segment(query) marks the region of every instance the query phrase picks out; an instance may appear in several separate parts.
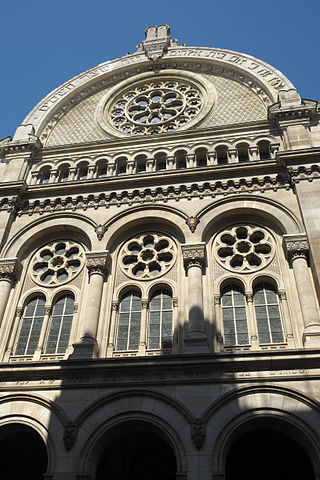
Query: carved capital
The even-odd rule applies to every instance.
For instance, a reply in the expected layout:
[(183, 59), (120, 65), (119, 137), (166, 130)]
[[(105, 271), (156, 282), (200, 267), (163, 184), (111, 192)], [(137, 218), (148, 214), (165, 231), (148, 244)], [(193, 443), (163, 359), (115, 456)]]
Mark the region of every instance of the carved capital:
[(285, 250), (288, 260), (291, 264), (297, 258), (305, 258), (307, 261), (309, 249), (309, 244), (305, 234), (299, 234), (297, 235), (284, 235), (284, 246)]
[(46, 305), (45, 308), (45, 315), (49, 316), (51, 313), (51, 305)]
[(246, 294), (246, 299), (247, 303), (252, 303), (253, 301), (253, 295), (251, 294)]
[(94, 274), (96, 274), (105, 275), (110, 261), (110, 255), (108, 251), (103, 251), (99, 252), (86, 252), (86, 264), (90, 276)]
[(149, 305), (148, 301), (144, 300), (142, 300), (141, 304), (142, 302), (142, 309), (147, 309)]
[(214, 298), (214, 305), (220, 305), (221, 299), (220, 295), (215, 295)]
[(279, 290), (278, 293), (280, 301), (286, 301), (287, 299), (286, 292), (282, 290)]
[(187, 244), (182, 245), (182, 252), (184, 264), (184, 265), (187, 271), (191, 266), (199, 266), (203, 268), (205, 264), (205, 245), (204, 243), (201, 243), (197, 244), (191, 244), (187, 245)]
[(202, 447), (206, 436), (206, 425), (199, 419), (195, 419), (191, 425), (190, 430), (191, 428), (191, 435), (194, 445), (199, 451)]
[(191, 232), (194, 233), (200, 221), (197, 217), (191, 216), (186, 220), (186, 223), (188, 226)]
[(6, 280), (12, 283), (13, 284), (22, 268), (21, 264), (18, 259), (14, 258), (9, 259), (7, 258), (2, 258), (4, 259), (0, 259), (0, 280)]
[(23, 308), (21, 307), (17, 307), (16, 310), (16, 314), (15, 314), (18, 319), (22, 317), (23, 312)]
[(112, 311), (118, 311), (119, 306), (118, 302), (113, 302), (112, 301), (111, 306)]
[(64, 431), (63, 440), (65, 447), (66, 451), (71, 451), (76, 441), (78, 433), (78, 426), (74, 424), (74, 423), (70, 421), (65, 427)]
[(177, 297), (173, 297), (172, 300), (174, 309), (175, 308), (179, 307), (178, 306), (178, 299)]

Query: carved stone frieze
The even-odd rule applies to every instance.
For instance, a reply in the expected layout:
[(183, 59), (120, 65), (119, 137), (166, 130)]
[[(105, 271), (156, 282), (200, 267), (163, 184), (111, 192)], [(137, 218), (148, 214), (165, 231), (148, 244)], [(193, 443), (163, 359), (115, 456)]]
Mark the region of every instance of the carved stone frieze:
[(184, 264), (184, 265), (187, 271), (191, 266), (199, 266), (203, 268), (205, 264), (205, 245), (206, 244), (203, 243), (199, 244), (188, 244), (182, 245), (182, 253)]
[(94, 274), (100, 274), (105, 275), (110, 261), (110, 255), (108, 251), (103, 251), (99, 252), (86, 252), (86, 265), (90, 276)]
[(11, 282), (12, 283), (16, 280), (18, 275), (22, 268), (21, 264), (18, 259), (14, 258), (8, 259), (10, 258), (2, 258), (4, 259), (0, 259), (0, 280), (6, 280)]
[(199, 418), (195, 419), (191, 425), (190, 430), (191, 428), (191, 435), (194, 445), (199, 451), (202, 447), (205, 440), (206, 434), (206, 426)]

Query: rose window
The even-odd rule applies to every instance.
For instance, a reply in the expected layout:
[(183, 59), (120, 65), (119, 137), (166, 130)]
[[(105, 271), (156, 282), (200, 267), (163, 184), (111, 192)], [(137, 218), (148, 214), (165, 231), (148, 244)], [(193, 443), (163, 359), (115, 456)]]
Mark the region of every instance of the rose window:
[(83, 250), (81, 246), (73, 242), (64, 241), (66, 242), (58, 241), (49, 244), (39, 250), (34, 257), (32, 263), (32, 276), (36, 282), (49, 286), (56, 286), (67, 282), (71, 280), (79, 273), (83, 266)]
[(161, 235), (153, 234), (145, 234), (127, 242), (121, 250), (120, 258), (122, 271), (133, 278), (146, 279), (154, 278), (164, 274), (173, 266), (176, 258), (176, 247), (172, 240)]
[(184, 125), (197, 115), (202, 105), (200, 92), (198, 88), (187, 83), (182, 83), (175, 81), (160, 81), (147, 84), (142, 84), (125, 93), (119, 98), (115, 102), (110, 111), (112, 122), (115, 128), (124, 133), (131, 133), (140, 135), (149, 134), (154, 134), (169, 131)]
[(266, 266), (272, 259), (274, 255), (274, 242), (271, 236), (266, 230), (259, 227), (253, 227), (246, 225), (240, 225), (226, 230), (219, 234), (215, 241), (214, 246), (216, 258), (221, 265), (226, 268), (231, 270), (235, 270), (243, 272), (256, 270)]

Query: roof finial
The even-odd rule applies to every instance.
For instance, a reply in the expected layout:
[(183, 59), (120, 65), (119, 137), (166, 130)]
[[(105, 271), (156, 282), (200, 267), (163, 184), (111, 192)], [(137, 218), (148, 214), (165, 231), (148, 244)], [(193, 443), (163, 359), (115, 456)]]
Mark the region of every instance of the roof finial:
[(160, 25), (156, 26), (149, 26), (145, 31), (145, 39), (142, 43), (137, 46), (137, 52), (144, 52), (148, 58), (154, 62), (162, 58), (167, 51), (168, 47), (177, 45), (177, 40), (170, 38), (170, 27), (167, 25)]

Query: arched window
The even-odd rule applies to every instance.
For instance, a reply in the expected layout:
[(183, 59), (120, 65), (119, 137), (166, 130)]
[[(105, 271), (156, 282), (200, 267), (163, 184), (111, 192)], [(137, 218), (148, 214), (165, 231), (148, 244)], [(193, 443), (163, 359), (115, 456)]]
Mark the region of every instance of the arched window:
[(138, 155), (136, 158), (136, 172), (138, 173), (142, 173), (146, 171), (146, 165), (147, 157), (144, 155)]
[(278, 296), (273, 286), (267, 283), (261, 283), (255, 287), (253, 298), (259, 338), (259, 343), (280, 343), (284, 342), (284, 336), (280, 313)]
[(59, 167), (59, 173), (58, 178), (59, 182), (64, 182), (68, 181), (69, 175), (69, 166), (65, 164)]
[(199, 167), (207, 166), (207, 149), (203, 148), (200, 148), (195, 151), (196, 165)]
[(116, 350), (137, 350), (139, 346), (140, 335), (141, 313), (142, 308), (141, 295), (139, 292), (133, 290), (125, 293), (122, 297), (120, 301), (119, 309), (118, 326)]
[(244, 143), (241, 143), (237, 145), (238, 155), (239, 162), (248, 162), (249, 160), (249, 148), (248, 144)]
[(184, 150), (180, 150), (175, 153), (176, 163), (176, 168), (178, 169), (182, 169), (186, 168), (186, 160), (187, 160), (186, 156), (186, 152)]
[(218, 165), (223, 164), (227, 164), (228, 162), (228, 149), (226, 146), (222, 145), (216, 148), (217, 161)]
[(45, 184), (49, 183), (51, 170), (50, 167), (44, 167), (44, 168), (40, 170), (39, 181), (40, 184)]
[(118, 159), (116, 163), (117, 165), (117, 175), (125, 175), (126, 173), (126, 169), (127, 159), (124, 157), (122, 157)]
[(67, 294), (60, 297), (54, 304), (52, 314), (48, 336), (45, 351), (46, 354), (54, 354), (65, 353), (68, 346), (74, 311), (74, 298), (72, 294)]
[(156, 291), (152, 296), (150, 301), (149, 312), (148, 346), (149, 349), (170, 348), (172, 345), (172, 316), (173, 310), (171, 293), (167, 289), (162, 289)]
[(266, 140), (262, 140), (258, 142), (258, 148), (261, 161), (262, 160), (266, 160), (271, 158), (270, 143)]
[(15, 350), (15, 355), (33, 355), (38, 346), (38, 343), (43, 322), (45, 313), (45, 297), (40, 295), (31, 299), (26, 305), (24, 311), (23, 318), (19, 335)]
[(226, 346), (235, 345), (244, 345), (249, 343), (245, 298), (243, 291), (238, 285), (232, 284), (223, 289), (221, 297), (221, 301), (224, 335), (224, 343)]
[(88, 175), (88, 163), (86, 162), (81, 162), (78, 166), (78, 178), (79, 180), (83, 180), (87, 179)]
[(107, 160), (101, 159), (97, 164), (97, 175), (96, 173), (97, 178), (107, 177)]
[(166, 161), (167, 155), (164, 153), (159, 153), (155, 155), (156, 167), (156, 169), (157, 171), (166, 170)]

